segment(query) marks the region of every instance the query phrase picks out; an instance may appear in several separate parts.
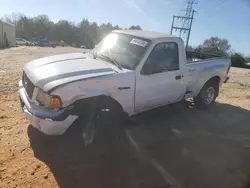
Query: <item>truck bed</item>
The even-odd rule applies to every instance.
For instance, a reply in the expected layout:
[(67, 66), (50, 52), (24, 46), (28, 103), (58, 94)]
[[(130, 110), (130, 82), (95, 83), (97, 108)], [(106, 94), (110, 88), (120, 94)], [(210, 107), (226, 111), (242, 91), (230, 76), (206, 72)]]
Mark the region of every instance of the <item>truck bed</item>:
[(190, 51), (186, 51), (186, 57), (188, 62), (198, 61), (210, 59), (215, 58), (219, 58), (223, 56), (220, 56), (216, 55), (205, 53), (196, 52)]
[(187, 64), (187, 75), (187, 93), (186, 98), (191, 97), (197, 96), (197, 95), (203, 86), (205, 82), (211, 78), (211, 77), (219, 75), (220, 79), (220, 84), (222, 84), (227, 78), (227, 72), (229, 71), (230, 65), (230, 58), (228, 57), (220, 57), (218, 58), (209, 58), (204, 60), (188, 61)]

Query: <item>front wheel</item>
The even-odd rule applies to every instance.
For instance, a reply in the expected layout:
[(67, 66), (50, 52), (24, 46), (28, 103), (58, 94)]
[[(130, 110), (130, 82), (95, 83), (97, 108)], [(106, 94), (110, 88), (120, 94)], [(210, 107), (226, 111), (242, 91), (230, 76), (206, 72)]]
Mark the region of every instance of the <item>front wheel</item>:
[(98, 126), (100, 122), (100, 112), (98, 110), (94, 110), (88, 117), (86, 117), (84, 129), (83, 127), (82, 132), (82, 137), (84, 141), (85, 146), (87, 146), (93, 143), (94, 139), (95, 139), (98, 128)]
[(204, 85), (204, 86), (198, 95), (198, 96), (194, 98), (194, 102), (197, 107), (205, 109), (209, 107), (214, 104), (217, 97), (218, 96), (219, 88), (218, 84), (214, 82), (208, 82), (208, 83)]
[(66, 137), (70, 137), (72, 139), (76, 140), (77, 143), (81, 143), (86, 146), (91, 145), (94, 141), (96, 137), (97, 132), (100, 122), (100, 114), (99, 110), (89, 109), (88, 111), (84, 111), (84, 116), (80, 116), (76, 122), (68, 129), (66, 133), (65, 132)]

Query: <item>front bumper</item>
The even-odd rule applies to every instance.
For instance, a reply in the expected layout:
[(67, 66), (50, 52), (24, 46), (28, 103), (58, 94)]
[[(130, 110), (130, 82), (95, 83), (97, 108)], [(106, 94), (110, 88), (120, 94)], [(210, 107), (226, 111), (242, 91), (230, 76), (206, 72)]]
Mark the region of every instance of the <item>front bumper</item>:
[(19, 83), (19, 94), (22, 108), (26, 115), (31, 125), (36, 128), (40, 131), (47, 135), (61, 135), (65, 133), (65, 132), (70, 126), (70, 125), (79, 117), (75, 115), (71, 115), (67, 113), (67, 109), (57, 110), (51, 110), (40, 107), (34, 103), (30, 102), (26, 94), (25, 88), (23, 86), (21, 80)]

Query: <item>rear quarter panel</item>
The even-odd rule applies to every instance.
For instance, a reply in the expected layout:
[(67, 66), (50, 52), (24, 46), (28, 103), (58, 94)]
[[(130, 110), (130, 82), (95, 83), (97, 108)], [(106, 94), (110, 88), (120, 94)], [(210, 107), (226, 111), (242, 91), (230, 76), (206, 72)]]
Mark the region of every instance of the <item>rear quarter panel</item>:
[(196, 97), (206, 82), (210, 79), (216, 76), (220, 76), (220, 86), (226, 80), (228, 72), (227, 72), (230, 65), (230, 60), (227, 56), (222, 58), (215, 58), (207, 60), (200, 61), (189, 63), (187, 64), (188, 70), (188, 75), (190, 82), (188, 83), (187, 90), (191, 90), (193, 91), (192, 95)]

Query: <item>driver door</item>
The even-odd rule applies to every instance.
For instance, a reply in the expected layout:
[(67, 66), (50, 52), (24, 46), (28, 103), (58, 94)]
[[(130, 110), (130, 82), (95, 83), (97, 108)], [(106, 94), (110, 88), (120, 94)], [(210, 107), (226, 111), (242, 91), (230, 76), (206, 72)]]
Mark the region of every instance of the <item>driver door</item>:
[(157, 43), (148, 57), (141, 70), (136, 77), (135, 109), (137, 113), (154, 107), (161, 106), (181, 100), (185, 93), (185, 86), (183, 82), (183, 76), (182, 72), (179, 67), (179, 52), (177, 43), (171, 42)]

